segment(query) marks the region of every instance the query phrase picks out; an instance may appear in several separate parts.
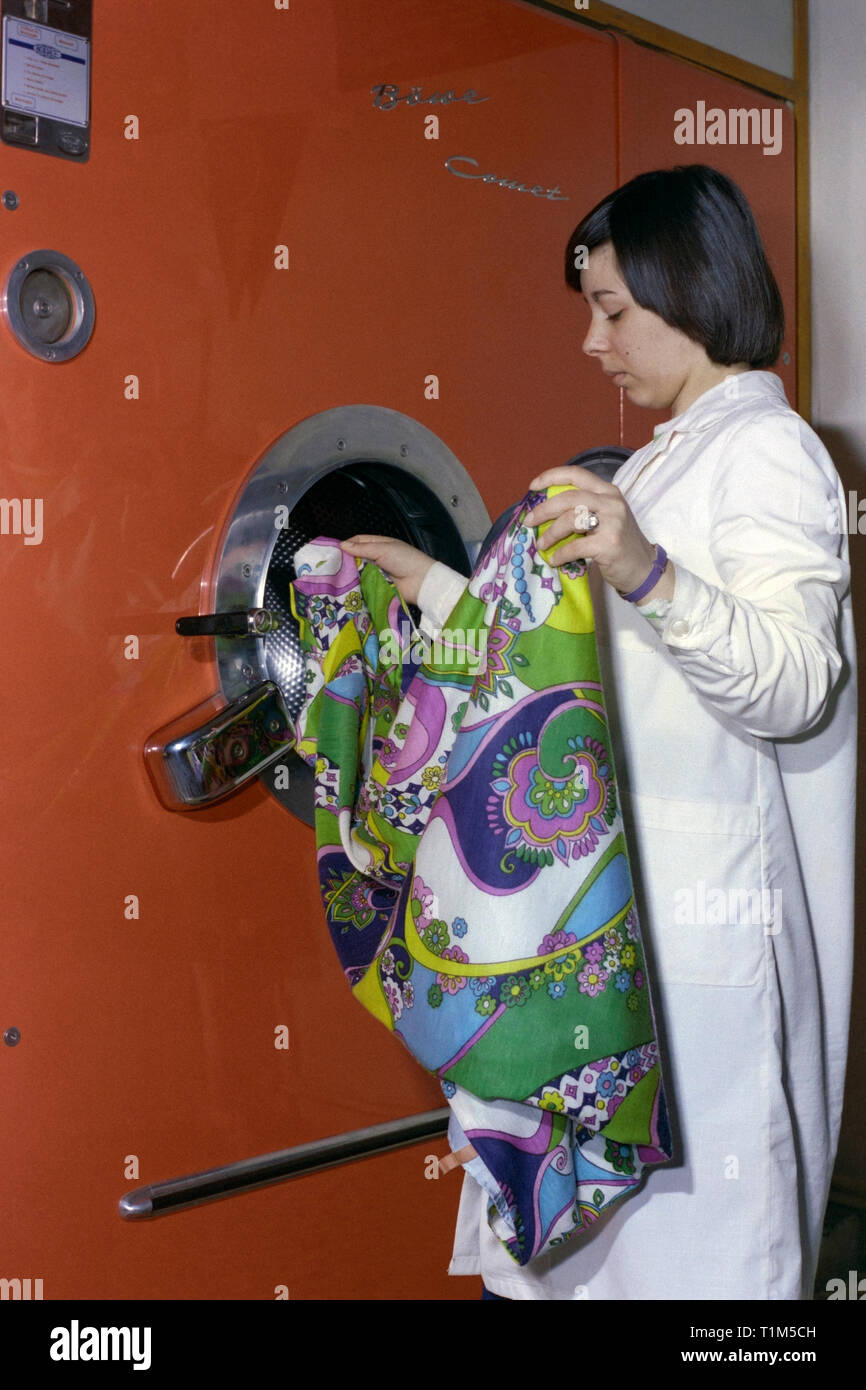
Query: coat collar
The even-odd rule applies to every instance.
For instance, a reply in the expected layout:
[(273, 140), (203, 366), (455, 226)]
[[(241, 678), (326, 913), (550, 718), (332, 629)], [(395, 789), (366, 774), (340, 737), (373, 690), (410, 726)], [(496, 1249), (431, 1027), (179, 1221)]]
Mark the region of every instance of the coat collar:
[(786, 405), (787, 401), (782, 380), (774, 373), (763, 370), (753, 370), (730, 376), (702, 394), (683, 412), (657, 426), (654, 431), (653, 446), (666, 444), (671, 433), (675, 431), (680, 434), (699, 433), (718, 423), (730, 415), (733, 406), (749, 399), (771, 401)]

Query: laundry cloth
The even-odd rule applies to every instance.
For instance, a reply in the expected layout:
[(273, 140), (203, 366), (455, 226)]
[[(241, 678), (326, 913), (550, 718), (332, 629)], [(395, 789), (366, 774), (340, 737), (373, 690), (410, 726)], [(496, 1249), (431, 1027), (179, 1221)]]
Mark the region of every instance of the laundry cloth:
[(480, 558), (466, 590), (435, 637), (420, 633), (393, 583), (376, 565), (347, 556), (333, 539), (320, 537), (296, 551), (292, 601), (305, 662), (306, 697), (296, 723), (296, 750), (315, 772), (315, 825), (320, 888), (332, 941), (354, 994), (440, 1081), (452, 1111), (448, 1138), (453, 1151), (471, 1144), (477, 1155), (464, 1165), (487, 1192), (489, 1225), (520, 1266), (588, 1230), (600, 1215), (635, 1191), (648, 1169), (671, 1159), (671, 1141), (654, 1017), (604, 704), (585, 561), (553, 565), (524, 516), (545, 494), (530, 492), (518, 503), (496, 541)]

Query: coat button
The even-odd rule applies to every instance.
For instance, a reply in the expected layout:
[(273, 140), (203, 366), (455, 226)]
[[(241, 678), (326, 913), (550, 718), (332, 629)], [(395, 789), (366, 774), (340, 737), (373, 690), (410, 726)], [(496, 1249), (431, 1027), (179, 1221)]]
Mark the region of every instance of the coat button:
[(682, 619), (677, 619), (671, 623), (670, 631), (674, 635), (679, 636), (683, 636), (689, 632), (690, 626), (686, 620)]

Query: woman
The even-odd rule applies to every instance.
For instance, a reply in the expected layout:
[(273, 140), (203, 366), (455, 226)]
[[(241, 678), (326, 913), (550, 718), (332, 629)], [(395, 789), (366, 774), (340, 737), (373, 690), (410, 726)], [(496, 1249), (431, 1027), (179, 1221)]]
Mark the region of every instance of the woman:
[[(655, 985), (663, 1070), (679, 1152), (628, 1204), (558, 1250), (517, 1270), (487, 1226), (484, 1194), (466, 1174), (451, 1272), (482, 1274), (487, 1290), (510, 1299), (811, 1299), (824, 1211), (839, 1133), (851, 990), (856, 676), (843, 486), (820, 439), (788, 405), (779, 378), (764, 369), (776, 361), (784, 332), (781, 300), (748, 205), (732, 181), (704, 165), (643, 174), (607, 197), (578, 225), (567, 250), (566, 279), (586, 300), (592, 319), (582, 347), (635, 404), (672, 413), (608, 484), (582, 467), (548, 469), (529, 486), (573, 485), (533, 509), (530, 524), (552, 521), (544, 542), (572, 535), (555, 559), (588, 558), (608, 711), (638, 904)], [(383, 537), (355, 536), (343, 549), (381, 564), (433, 627), (443, 625), (466, 580), (411, 548)]]

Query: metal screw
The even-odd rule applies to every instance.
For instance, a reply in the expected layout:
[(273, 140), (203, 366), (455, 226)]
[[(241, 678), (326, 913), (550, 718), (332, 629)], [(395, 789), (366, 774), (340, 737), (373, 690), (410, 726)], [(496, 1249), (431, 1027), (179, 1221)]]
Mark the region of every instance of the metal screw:
[(250, 577), (252, 572), (252, 568), (250, 564), (244, 564), (242, 567), (242, 573), (243, 577), (248, 578)]
[(33, 303), (33, 312), (40, 317), (47, 317), (51, 315), (53, 308), (51, 302), (44, 298), (37, 298)]
[(454, 507), (459, 506), (459, 497), (456, 495), (452, 495), (450, 498), (450, 504)]
[(11, 190), (5, 190), (2, 196), (2, 201), (5, 208), (9, 210), (14, 210), (17, 208), (19, 201), (17, 194)]
[(407, 457), (409, 453), (409, 448), (405, 444), (400, 446), (400, 453), (401, 457)]
[(279, 491), (284, 494), (288, 492), (288, 483), (284, 480), (279, 481)]
[(54, 349), (50, 349), (46, 351), (45, 356), (48, 360), (52, 360), (56, 357), (56, 353)]
[(234, 761), (241, 761), (245, 755), (245, 747), (241, 742), (237, 742), (231, 745), (230, 754)]
[(274, 734), (278, 733), (281, 727), (281, 722), (277, 717), (273, 717), (268, 724), (268, 729), (270, 733)]
[(24, 259), (19, 261), (17, 269), (25, 270), (29, 268), (29, 260)]
[(245, 663), (241, 668), (241, 673), (246, 679), (250, 679), (253, 675), (253, 671), (251, 666)]
[(346, 446), (346, 441), (343, 439), (338, 439), (337, 446), (338, 450), (345, 450)]
[(6, 1044), (11, 1047), (16, 1046), (20, 1040), (21, 1036), (19, 1029), (15, 1027), (11, 1027), (5, 1030), (3, 1037)]

